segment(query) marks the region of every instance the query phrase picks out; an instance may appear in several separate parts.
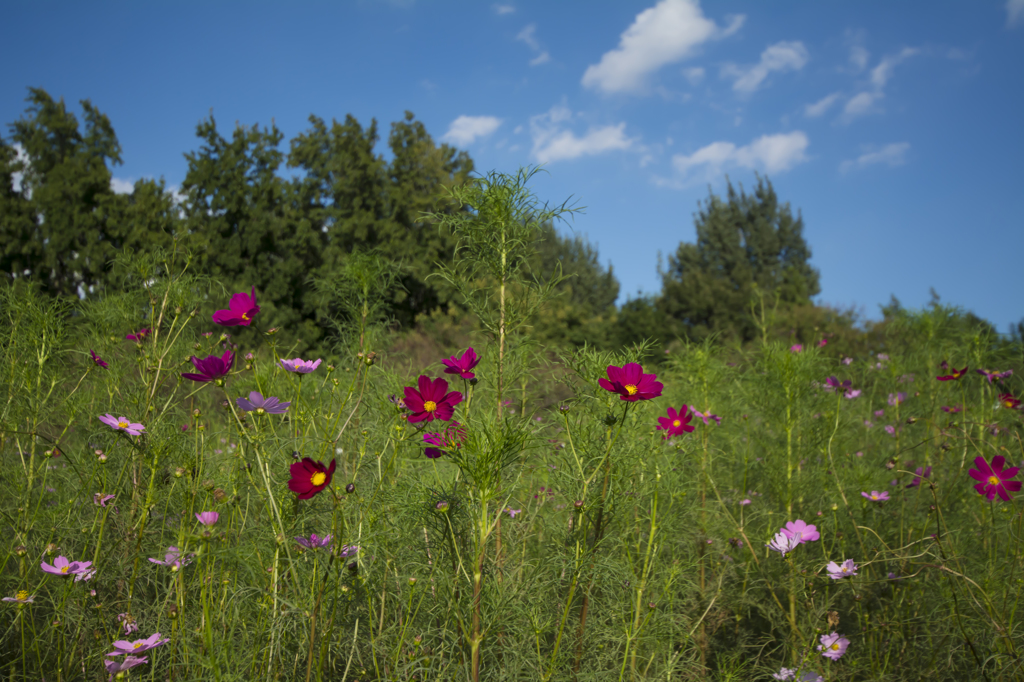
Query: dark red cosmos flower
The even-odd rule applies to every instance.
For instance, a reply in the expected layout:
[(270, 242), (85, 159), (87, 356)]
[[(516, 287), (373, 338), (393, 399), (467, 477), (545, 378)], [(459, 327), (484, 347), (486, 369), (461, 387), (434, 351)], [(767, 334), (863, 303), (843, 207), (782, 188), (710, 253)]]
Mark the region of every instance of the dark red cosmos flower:
[(471, 370), (478, 364), (479, 358), (471, 346), (459, 357), (452, 356), (451, 358), (442, 360), (442, 362), (446, 367), (444, 372), (448, 374), (456, 374), (466, 380), (475, 378), (475, 374)]
[(620, 395), (620, 400), (633, 402), (639, 400), (646, 400), (661, 396), (664, 385), (656, 380), (656, 374), (644, 374), (641, 365), (637, 363), (628, 363), (623, 367), (607, 366), (608, 379), (600, 378), (597, 383), (606, 390)]
[(192, 355), (191, 361), (198, 373), (182, 373), (181, 376), (188, 379), (199, 382), (205, 382), (214, 381), (227, 375), (233, 366), (234, 356), (231, 351), (227, 351), (220, 357), (213, 355), (209, 356), (201, 360)]
[(130, 340), (138, 342), (141, 342), (145, 340), (152, 331), (148, 328), (143, 328), (136, 332), (131, 334), (127, 334), (125, 337), (126, 340)]
[(694, 431), (695, 427), (689, 424), (693, 416), (688, 406), (684, 404), (678, 412), (672, 407), (667, 408), (667, 417), (658, 417), (659, 426), (655, 429), (667, 431), (664, 439), (669, 439), (673, 437)]
[(1009, 393), (1004, 393), (999, 396), (999, 402), (1002, 407), (1009, 409), (1018, 409), (1022, 402)]
[(237, 293), (233, 295), (229, 303), (229, 310), (218, 310), (211, 316), (214, 322), (223, 326), (249, 326), (254, 316), (260, 312), (260, 308), (257, 304), (256, 300), (255, 287), (253, 286), (250, 294), (242, 293)]
[(304, 457), (301, 461), (294, 463), (290, 466), (291, 478), (288, 483), (289, 490), (297, 494), (298, 499), (310, 499), (330, 484), (336, 467), (336, 459), (332, 460), (326, 468), (323, 463), (315, 461), (308, 457)]
[(939, 376), (938, 375), (937, 380), (942, 381), (958, 380), (964, 376), (968, 369), (966, 365), (963, 369), (958, 370), (954, 367), (951, 371), (951, 375)]
[(976, 469), (969, 469), (969, 475), (979, 482), (974, 486), (977, 492), (992, 501), (997, 494), (1004, 502), (1011, 499), (1010, 492), (1021, 491), (1022, 482), (1009, 480), (1016, 476), (1020, 469), (1016, 466), (1004, 469), (1005, 459), (1002, 455), (996, 455), (990, 464), (980, 455), (974, 461)]
[(90, 354), (92, 359), (95, 364), (105, 369), (107, 369), (109, 365), (99, 356), (93, 351), (95, 350), (90, 350)]
[(426, 443), (436, 447), (429, 447), (425, 448), (425, 456), (432, 459), (438, 458), (450, 450), (460, 448), (465, 441), (466, 437), (466, 432), (465, 427), (458, 422), (453, 421), (441, 431), (436, 433), (424, 433), (423, 438)]
[(448, 382), (442, 378), (432, 380), (422, 374), (418, 379), (418, 391), (410, 387), (404, 387), (406, 407), (412, 412), (406, 420), (410, 423), (438, 420), (447, 421), (453, 417), (454, 406), (462, 401), (463, 395), (457, 391), (447, 392)]

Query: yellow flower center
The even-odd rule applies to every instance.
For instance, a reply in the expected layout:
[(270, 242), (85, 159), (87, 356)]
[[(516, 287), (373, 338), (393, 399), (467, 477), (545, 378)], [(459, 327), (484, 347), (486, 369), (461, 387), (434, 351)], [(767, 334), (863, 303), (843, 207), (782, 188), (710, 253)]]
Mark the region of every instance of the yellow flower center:
[(248, 315), (245, 313), (243, 313), (241, 317), (243, 318), (241, 319), (248, 321), (249, 319)]
[(679, 427), (681, 424), (680, 420), (676, 419), (678, 420), (673, 421), (672, 424), (675, 427)]
[(59, 569), (62, 574), (67, 573), (69, 569), (69, 566), (64, 566)]
[(263, 407), (260, 407), (255, 410), (255, 412), (259, 415), (261, 415), (265, 413), (265, 411)]
[(137, 649), (141, 647), (143, 644), (144, 643), (140, 641), (135, 643), (134, 642), (133, 649)]
[(873, 500), (877, 500), (878, 499), (878, 495), (874, 493), (871, 495), (871, 499)]
[(326, 479), (326, 474), (318, 471), (313, 474), (311, 478), (311, 483), (315, 486), (319, 486), (323, 485)]
[(635, 395), (638, 391), (637, 386), (632, 384), (628, 384), (624, 386), (624, 387), (630, 396)]
[(841, 569), (843, 573), (847, 573), (849, 569), (847, 567), (843, 566)]
[(1000, 479), (996, 476), (994, 475), (989, 477), (988, 482), (989, 484), (994, 485), (999, 485), (1000, 481)]
[(424, 401), (424, 410), (427, 412), (434, 412), (437, 408), (437, 404), (433, 401)]
[(119, 428), (124, 429), (128, 428), (129, 427), (129, 423), (123, 420), (118, 422), (118, 424)]
[(16, 599), (21, 600), (26, 600), (28, 598), (29, 594), (27, 591), (23, 590), (22, 591), (18, 591), (16, 595)]
[(840, 647), (839, 646), (837, 643), (835, 643), (830, 646), (830, 649), (834, 651), (838, 651)]

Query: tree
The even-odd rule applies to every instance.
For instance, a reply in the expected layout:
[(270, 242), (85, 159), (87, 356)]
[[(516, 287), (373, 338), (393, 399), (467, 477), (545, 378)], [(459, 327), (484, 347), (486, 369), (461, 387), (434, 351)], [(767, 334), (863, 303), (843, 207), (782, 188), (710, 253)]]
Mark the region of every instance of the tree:
[(758, 328), (752, 310), (759, 308), (769, 310), (810, 303), (810, 298), (820, 292), (818, 271), (807, 263), (812, 253), (802, 237), (803, 223), (799, 212), (794, 219), (788, 203), (780, 204), (770, 181), (759, 176), (754, 193), (748, 195), (741, 187), (738, 193), (729, 181), (725, 200), (711, 193), (695, 217), (697, 240), (694, 244), (682, 242), (662, 273), (663, 288), (657, 306), (684, 335), (698, 340), (716, 332), (743, 341), (755, 338)]

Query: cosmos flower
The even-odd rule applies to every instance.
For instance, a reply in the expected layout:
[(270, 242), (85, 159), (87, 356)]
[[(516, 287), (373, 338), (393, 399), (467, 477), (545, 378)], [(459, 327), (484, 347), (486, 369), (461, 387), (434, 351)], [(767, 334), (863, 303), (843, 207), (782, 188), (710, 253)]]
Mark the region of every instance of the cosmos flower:
[(818, 647), (818, 651), (821, 651), (823, 656), (833, 660), (837, 660), (843, 656), (851, 641), (834, 632), (828, 635), (823, 635), (819, 638), (821, 643)]
[(465, 441), (466, 437), (466, 432), (465, 427), (458, 422), (453, 421), (442, 430), (435, 433), (423, 433), (423, 439), (428, 445), (435, 446), (425, 448), (425, 456), (432, 459), (442, 456), (447, 451), (460, 448)]
[(188, 557), (182, 558), (180, 551), (176, 546), (169, 546), (166, 553), (163, 561), (152, 558), (147, 559), (152, 563), (170, 567), (172, 571), (176, 571), (190, 563), (194, 559), (194, 554), (190, 554)]
[(104, 494), (97, 492), (94, 496), (93, 500), (95, 505), (105, 508), (109, 501), (115, 498), (115, 495), (111, 494), (104, 495)]
[(702, 419), (704, 424), (708, 425), (711, 420), (715, 421), (716, 424), (721, 425), (721, 417), (715, 414), (711, 414), (709, 409), (703, 413), (693, 409), (693, 414), (698, 417)]
[(905, 401), (907, 395), (903, 392), (898, 392), (895, 394), (890, 393), (888, 397), (888, 404), (891, 406), (896, 406), (901, 403)]
[(849, 365), (853, 363), (853, 358), (848, 357), (844, 357), (841, 362), (845, 365)]
[(144, 656), (142, 657), (127, 656), (121, 660), (104, 659), (104, 664), (112, 679), (119, 674), (132, 668), (148, 662), (148, 658)]
[(282, 359), (279, 363), (283, 368), (291, 372), (302, 374), (307, 374), (312, 372), (318, 368), (323, 359), (318, 359), (314, 361), (304, 360), (298, 357), (293, 359)]
[(857, 389), (855, 390), (849, 390), (845, 392), (844, 397), (847, 399), (855, 399), (861, 395), (861, 389)]
[(509, 517), (515, 519), (516, 515), (522, 512), (522, 509), (513, 509), (506, 507), (503, 511), (509, 515)]
[(937, 380), (941, 381), (945, 381), (958, 380), (964, 376), (968, 369), (966, 365), (964, 368), (958, 370), (954, 367), (949, 375), (937, 376)]
[(637, 363), (629, 363), (622, 367), (608, 366), (607, 371), (608, 379), (600, 378), (597, 383), (606, 390), (620, 395), (620, 400), (631, 402), (655, 398), (662, 394), (663, 384), (658, 382), (655, 374), (644, 374), (641, 365)]
[(958, 413), (962, 411), (962, 406), (942, 406), (941, 409), (944, 412), (952, 414)]
[(1013, 369), (1001, 372), (995, 371), (990, 371), (986, 369), (977, 369), (976, 372), (984, 376), (990, 384), (994, 381), (998, 381), (1009, 377), (1013, 375)]
[(679, 411), (672, 407), (667, 407), (667, 417), (657, 417), (658, 425), (655, 430), (666, 430), (664, 438), (666, 440), (684, 433), (688, 433), (693, 431), (695, 427), (689, 424), (692, 418), (688, 405), (683, 404)]
[(931, 465), (926, 467), (918, 467), (915, 472), (915, 477), (910, 484), (905, 487), (910, 488), (919, 486), (923, 478), (930, 478), (930, 474), (932, 469)]
[(221, 357), (211, 355), (201, 360), (195, 356), (191, 356), (191, 361), (198, 373), (181, 373), (182, 377), (198, 382), (206, 382), (215, 381), (222, 378), (228, 374), (233, 366), (234, 358), (234, 354), (230, 351), (226, 351)]
[(783, 557), (801, 544), (799, 540), (787, 535), (783, 532), (776, 534), (773, 538), (767, 545), (770, 549), (780, 552)]
[(302, 537), (295, 537), (294, 540), (299, 544), (307, 549), (313, 550), (329, 546), (333, 539), (333, 535), (329, 534), (323, 537), (318, 536), (314, 532), (308, 538)]
[(826, 566), (830, 578), (836, 580), (857, 575), (857, 567), (855, 563), (852, 559), (847, 559), (841, 565), (833, 561)]
[(1019, 467), (1012, 467), (1004, 469), (1005, 459), (1002, 455), (995, 455), (990, 464), (981, 456), (976, 457), (974, 461), (975, 467), (969, 470), (969, 475), (979, 482), (974, 486), (976, 491), (990, 500), (994, 500), (997, 494), (1004, 501), (1009, 501), (1011, 497), (1010, 493), (1019, 491), (1023, 484), (1018, 481), (1012, 481), (1019, 471)]
[(68, 576), (77, 575), (88, 572), (93, 562), (72, 562), (63, 556), (57, 556), (52, 565), (42, 561), (40, 567), (44, 572), (61, 576)]
[(169, 638), (160, 639), (161, 633), (157, 632), (147, 638), (141, 639), (130, 642), (123, 640), (117, 640), (113, 644), (115, 651), (105, 654), (107, 656), (117, 656), (131, 654), (139, 654), (169, 642)]
[(91, 349), (90, 352), (91, 358), (96, 365), (102, 368), (107, 369), (109, 366), (107, 362), (106, 362)]
[(131, 340), (140, 343), (146, 339), (151, 332), (150, 328), (141, 328), (138, 332), (127, 334), (125, 337), (126, 340)]
[(16, 593), (15, 597), (6, 597), (2, 598), (2, 601), (7, 602), (11, 602), (21, 604), (33, 603), (35, 597), (29, 595), (28, 591), (22, 590)]
[(781, 529), (781, 533), (796, 540), (799, 545), (806, 542), (816, 541), (821, 537), (815, 525), (809, 524), (799, 519), (794, 522), (787, 522), (784, 528)]
[(437, 419), (444, 421), (450, 420), (454, 413), (454, 407), (462, 401), (463, 397), (462, 393), (457, 391), (448, 392), (448, 383), (443, 377), (432, 380), (422, 374), (418, 379), (418, 390), (410, 387), (404, 387), (405, 403), (412, 413), (407, 418), (408, 423), (428, 422)]
[(242, 410), (248, 412), (255, 412), (258, 414), (282, 414), (286, 412), (291, 403), (289, 402), (281, 402), (278, 398), (273, 396), (265, 398), (258, 391), (251, 391), (247, 399), (242, 397), (236, 398), (236, 405)]
[(254, 285), (251, 290), (251, 294), (241, 293), (234, 294), (230, 300), (228, 310), (218, 310), (211, 316), (214, 322), (223, 326), (249, 326), (254, 316), (260, 312), (260, 308), (257, 304)]
[(289, 490), (297, 494), (298, 499), (310, 499), (330, 484), (336, 467), (336, 460), (332, 459), (330, 465), (325, 467), (321, 462), (315, 461), (308, 457), (304, 457), (300, 462), (293, 463), (290, 467), (291, 478), (288, 483)]
[(214, 511), (205, 511), (200, 513), (196, 513), (195, 516), (200, 523), (207, 526), (212, 526), (219, 520), (219, 513)]
[(794, 344), (789, 348), (790, 352), (797, 353), (801, 352), (803, 348), (802, 344)]
[(100, 421), (105, 424), (116, 430), (123, 431), (129, 435), (134, 436), (140, 435), (145, 431), (145, 427), (140, 423), (133, 423), (125, 417), (114, 418), (110, 413), (99, 417)]
[(874, 501), (878, 501), (880, 502), (889, 500), (889, 493), (884, 491), (881, 492), (877, 491), (873, 491), (870, 493), (866, 492), (862, 492), (861, 495), (867, 499)]
[(443, 359), (442, 362), (446, 367), (444, 372), (448, 374), (455, 374), (464, 379), (471, 379), (475, 378), (475, 374), (471, 371), (477, 366), (479, 359), (473, 348), (469, 347), (460, 357), (453, 356), (448, 359)]
[(825, 390), (831, 392), (837, 390), (842, 391), (846, 391), (852, 388), (852, 384), (851, 380), (847, 380), (840, 382), (835, 376), (831, 376), (826, 379)]
[(1009, 393), (1004, 393), (999, 395), (999, 404), (1006, 409), (1018, 409), (1022, 402)]

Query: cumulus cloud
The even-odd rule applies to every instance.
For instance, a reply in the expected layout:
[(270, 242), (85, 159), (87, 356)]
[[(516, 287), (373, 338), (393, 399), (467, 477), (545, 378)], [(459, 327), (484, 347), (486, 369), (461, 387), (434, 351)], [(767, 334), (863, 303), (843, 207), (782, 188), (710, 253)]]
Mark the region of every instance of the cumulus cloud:
[(744, 93), (750, 93), (756, 91), (772, 72), (779, 71), (800, 70), (805, 66), (809, 58), (806, 48), (800, 41), (781, 41), (768, 47), (762, 52), (760, 60), (757, 64), (748, 66), (741, 66), (729, 63), (722, 68), (722, 77), (734, 79), (733, 89), (737, 92)]
[(476, 139), (490, 135), (501, 125), (502, 119), (491, 116), (470, 116), (462, 115), (455, 119), (450, 125), (442, 140), (450, 142), (460, 146), (465, 146), (473, 143)]
[(589, 65), (582, 78), (582, 86), (608, 93), (639, 93), (645, 91), (646, 77), (666, 65), (678, 62), (692, 55), (697, 48), (706, 42), (732, 35), (742, 26), (745, 16), (734, 16), (729, 25), (723, 28), (704, 16), (697, 0), (661, 0), (658, 4), (638, 14), (632, 25), (621, 34), (618, 47), (605, 53), (598, 64)]
[(115, 177), (111, 177), (111, 189), (117, 194), (132, 194), (134, 190), (135, 181), (131, 179), (124, 179)]
[(572, 112), (563, 105), (557, 105), (547, 112), (531, 118), (530, 125), (533, 142), (532, 154), (541, 163), (575, 159), (584, 156), (591, 156), (614, 150), (625, 150), (632, 147), (634, 140), (626, 136), (624, 123), (589, 128), (583, 136), (579, 137), (565, 126), (573, 119)]
[(680, 154), (672, 156), (672, 162), (676, 171), (684, 177), (692, 177), (697, 170), (703, 168), (707, 177), (717, 176), (732, 166), (751, 169), (762, 169), (770, 173), (785, 171), (807, 160), (805, 152), (809, 144), (808, 136), (800, 130), (795, 132), (763, 136), (744, 146), (738, 146), (733, 143), (721, 141), (712, 143), (688, 155)]
[(849, 120), (868, 113), (875, 110), (875, 102), (884, 98), (884, 94), (880, 92), (865, 92), (858, 93), (858, 94), (849, 99), (844, 107), (844, 119)]
[(535, 36), (536, 28), (536, 24), (528, 24), (516, 37), (516, 39), (526, 43), (530, 49), (537, 53), (535, 57), (529, 61), (529, 66), (536, 66), (547, 62), (551, 59), (549, 53), (543, 49)]
[(1024, 0), (1007, 0), (1006, 4), (1007, 20), (1008, 26), (1016, 26), (1024, 17)]
[(497, 4), (493, 6), (495, 12), (500, 16), (510, 14), (515, 12), (515, 6), (510, 5)]
[(856, 159), (842, 162), (839, 167), (840, 172), (845, 173), (852, 169), (860, 169), (872, 165), (884, 163), (891, 167), (902, 165), (906, 162), (905, 156), (910, 147), (910, 143), (892, 143), (876, 151), (867, 151)]
[(812, 104), (806, 105), (805, 110), (805, 115), (812, 118), (821, 116), (842, 96), (840, 92), (835, 92)]

